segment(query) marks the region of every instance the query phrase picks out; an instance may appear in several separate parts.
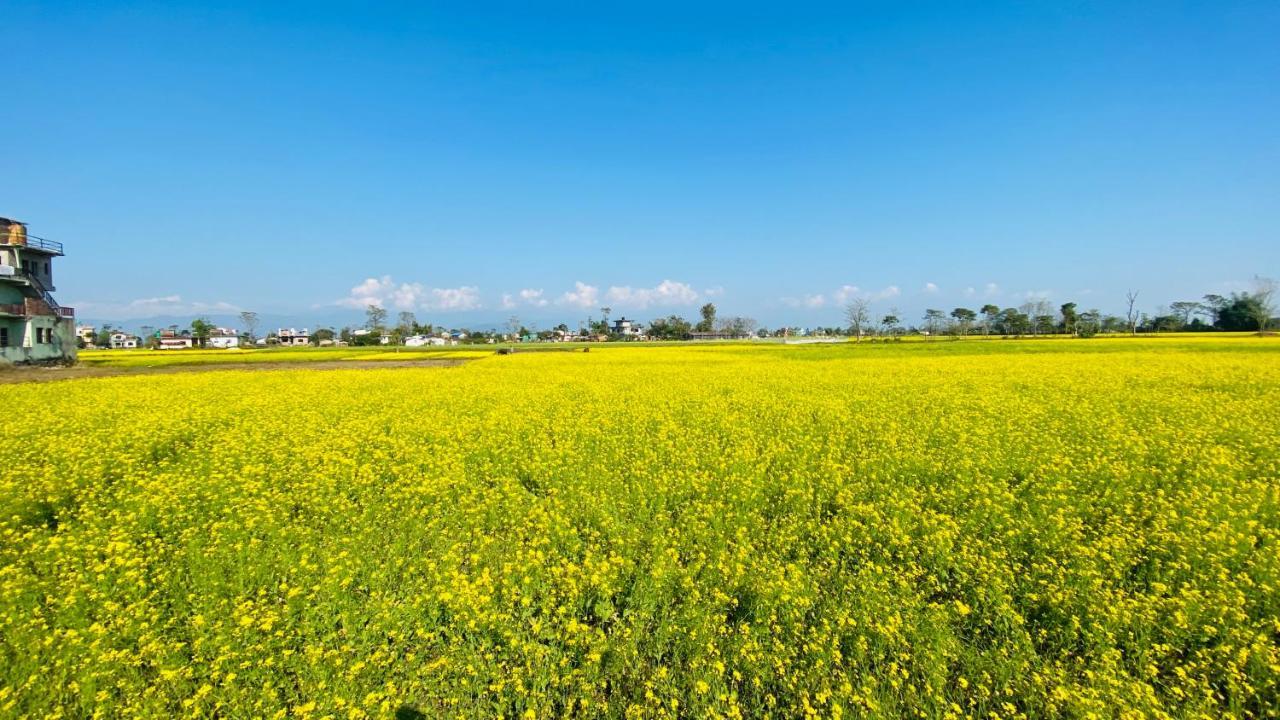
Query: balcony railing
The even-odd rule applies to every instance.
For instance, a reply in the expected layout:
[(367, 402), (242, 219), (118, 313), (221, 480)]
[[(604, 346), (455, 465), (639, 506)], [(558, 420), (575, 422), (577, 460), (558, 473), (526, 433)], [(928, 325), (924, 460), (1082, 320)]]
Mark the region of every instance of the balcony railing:
[(26, 235), (21, 235), (11, 232), (0, 234), (0, 244), (15, 246), (23, 246), (53, 253), (60, 255), (64, 254), (63, 243), (45, 239), (36, 236)]
[(62, 306), (50, 307), (41, 301), (34, 299), (28, 299), (27, 303), (16, 303), (0, 304), (0, 314), (13, 315), (27, 317), (41, 315), (54, 315), (61, 318), (74, 318), (74, 308)]

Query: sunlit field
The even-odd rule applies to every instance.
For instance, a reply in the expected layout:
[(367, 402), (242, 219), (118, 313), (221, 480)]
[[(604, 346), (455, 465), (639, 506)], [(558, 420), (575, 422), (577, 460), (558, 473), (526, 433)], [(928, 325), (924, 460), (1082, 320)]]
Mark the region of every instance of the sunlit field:
[(1275, 717), (1280, 690), (1280, 338), (1209, 338), (636, 347), (489, 355), (455, 367), (249, 370), (116, 377), (0, 387), (6, 408), (41, 408), (38, 417), (9, 416), (0, 464), (0, 716), (407, 718)]

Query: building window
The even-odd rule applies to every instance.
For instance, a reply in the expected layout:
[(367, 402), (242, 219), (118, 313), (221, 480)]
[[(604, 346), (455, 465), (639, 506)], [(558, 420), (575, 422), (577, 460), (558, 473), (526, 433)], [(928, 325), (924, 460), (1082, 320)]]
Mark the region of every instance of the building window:
[(9, 328), (5, 327), (0, 327), (0, 347), (9, 347)]

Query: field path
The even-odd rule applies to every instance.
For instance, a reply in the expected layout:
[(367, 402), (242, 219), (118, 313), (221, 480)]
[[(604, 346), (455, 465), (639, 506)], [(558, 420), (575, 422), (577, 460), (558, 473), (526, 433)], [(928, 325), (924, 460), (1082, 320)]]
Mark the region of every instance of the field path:
[(26, 383), (50, 382), (103, 377), (210, 372), (237, 370), (271, 371), (284, 370), (328, 370), (360, 368), (367, 369), (429, 367), (450, 367), (460, 365), (474, 358), (437, 358), (413, 360), (331, 360), (267, 362), (223, 363), (200, 365), (147, 366), (128, 368), (79, 365), (68, 367), (16, 367), (0, 372), (0, 385)]

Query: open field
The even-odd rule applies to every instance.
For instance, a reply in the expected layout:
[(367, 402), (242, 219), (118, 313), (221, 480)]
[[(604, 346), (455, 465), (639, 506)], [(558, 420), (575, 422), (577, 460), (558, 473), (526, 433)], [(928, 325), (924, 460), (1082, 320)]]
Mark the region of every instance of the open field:
[(0, 456), (0, 717), (623, 717), (1269, 717), (1280, 704), (1280, 338), (1196, 338), (820, 345), (593, 346), (590, 353), (545, 352), (492, 356), (449, 367), (175, 373), (0, 386), (7, 406), (43, 409), (30, 423), (10, 420)]

